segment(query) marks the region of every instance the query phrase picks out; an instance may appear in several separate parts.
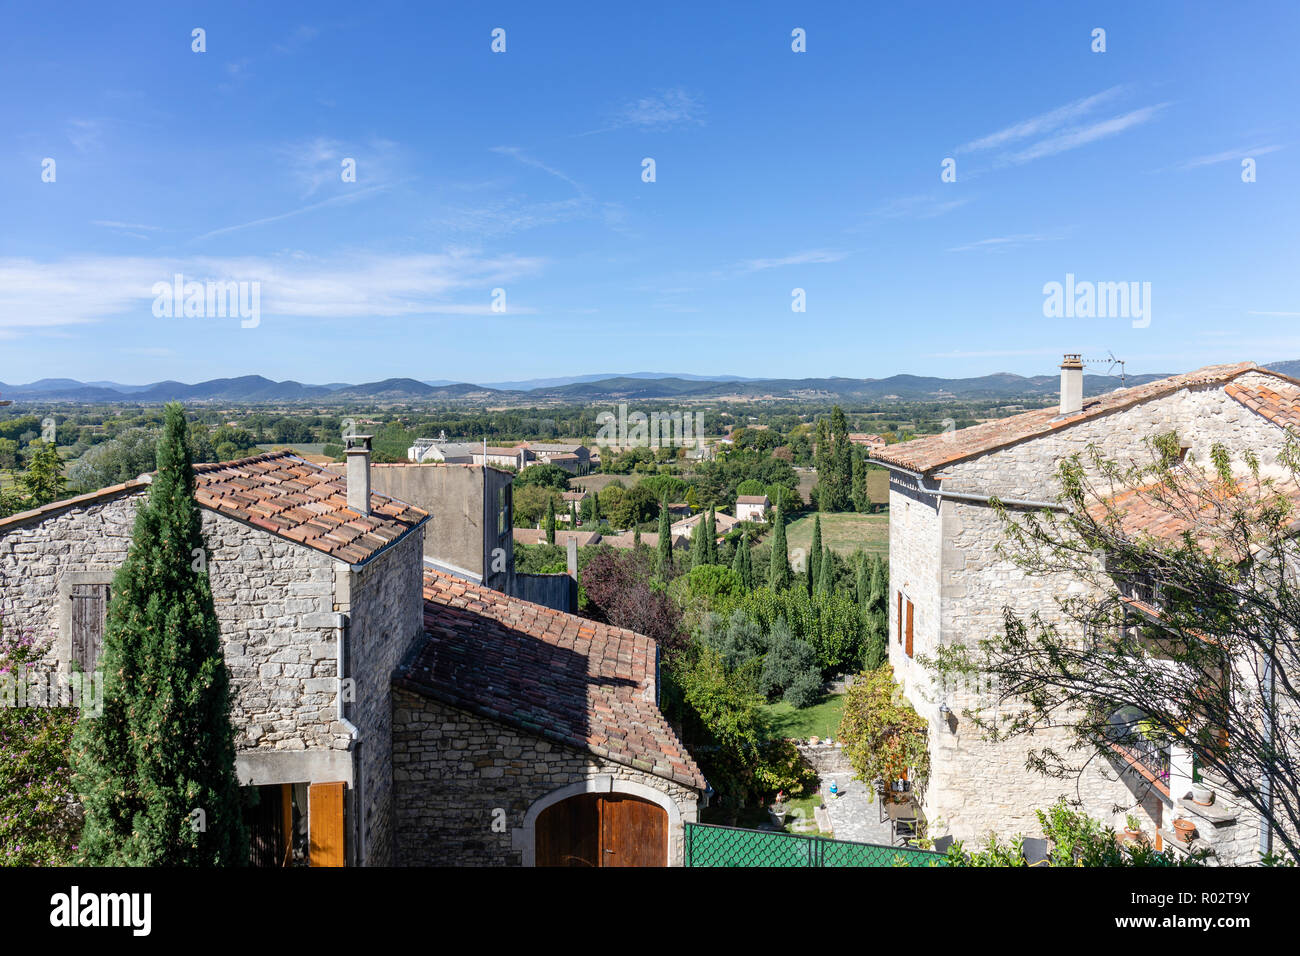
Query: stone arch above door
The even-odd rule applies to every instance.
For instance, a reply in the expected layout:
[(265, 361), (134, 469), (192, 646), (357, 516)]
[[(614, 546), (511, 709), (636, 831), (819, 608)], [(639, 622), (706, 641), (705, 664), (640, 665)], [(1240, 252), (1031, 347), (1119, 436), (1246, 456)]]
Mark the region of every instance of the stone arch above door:
[(668, 816), (667, 865), (674, 865), (675, 858), (674, 851), (682, 824), (681, 810), (671, 796), (663, 791), (638, 782), (600, 775), (551, 791), (534, 802), (525, 814), (522, 826), (513, 831), (512, 836), (515, 847), (522, 853), (522, 865), (529, 867), (536, 866), (536, 825), (538, 818), (544, 810), (569, 798), (590, 793), (619, 793), (639, 798), (663, 808)]

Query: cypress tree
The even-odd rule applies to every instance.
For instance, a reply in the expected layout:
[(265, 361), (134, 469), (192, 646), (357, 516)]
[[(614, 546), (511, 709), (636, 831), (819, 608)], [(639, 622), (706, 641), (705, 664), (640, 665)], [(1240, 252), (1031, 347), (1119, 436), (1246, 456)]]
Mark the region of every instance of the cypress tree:
[(667, 501), (662, 502), (658, 531), (658, 545), (656, 558), (655, 573), (660, 579), (666, 579), (671, 573), (673, 569), (673, 563), (671, 531)]
[(570, 502), (570, 529), (576, 529), (577, 525), (577, 512), (575, 503)]
[(774, 518), (774, 530), (768, 581), (769, 587), (774, 591), (780, 591), (788, 587), (791, 581), (791, 572), (789, 564), (784, 518), (779, 497)]
[(194, 866), (244, 865), (248, 858), (235, 767), (235, 730), (230, 720), (231, 692), (210, 585), (201, 516), (193, 497), (195, 480), (186, 440), (186, 421), (180, 404), (167, 405), (163, 434), (157, 446), (157, 473), (136, 517), (129, 551), (112, 584), (101, 662), (104, 688), (102, 716), (78, 722), (73, 750), (74, 783), (86, 813), (80, 847), (86, 865)]
[(865, 552), (859, 551), (856, 556), (856, 571), (855, 591), (856, 601), (861, 609), (867, 609), (870, 593), (866, 557)]
[(593, 522), (598, 523), (601, 518), (598, 493), (592, 492), (590, 499), (592, 503), (592, 514)]
[(547, 499), (547, 507), (545, 515), (545, 537), (548, 545), (554, 545), (556, 538), (556, 514), (553, 495)]
[(749, 558), (750, 557), (747, 533), (737, 543), (732, 565), (732, 569), (739, 575), (742, 585), (746, 591), (752, 589), (752, 576)]
[(708, 563), (707, 532), (707, 520), (702, 518), (697, 523), (692, 535), (691, 546), (691, 564), (692, 568), (700, 566)]
[(834, 589), (834, 564), (829, 547), (825, 547), (819, 561), (819, 575), (817, 589), (824, 596), (830, 596)]
[(639, 525), (634, 527), (633, 536), (633, 545), (634, 549), (639, 549), (642, 545), (641, 535)]
[(716, 522), (716, 508), (711, 504), (709, 511), (707, 521), (707, 563), (712, 564), (718, 564), (718, 557)]
[(810, 594), (814, 593), (820, 577), (820, 565), (823, 546), (819, 513), (815, 517), (812, 539), (809, 554), (808, 573), (807, 580), (808, 590)]

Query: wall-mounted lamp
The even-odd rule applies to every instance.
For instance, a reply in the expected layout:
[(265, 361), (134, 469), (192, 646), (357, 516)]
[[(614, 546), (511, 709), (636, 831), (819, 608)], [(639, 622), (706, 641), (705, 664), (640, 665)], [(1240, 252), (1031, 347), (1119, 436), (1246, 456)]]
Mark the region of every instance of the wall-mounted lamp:
[(948, 721), (951, 715), (951, 711), (947, 703), (943, 701), (939, 708), (939, 715), (942, 720), (946, 722)]

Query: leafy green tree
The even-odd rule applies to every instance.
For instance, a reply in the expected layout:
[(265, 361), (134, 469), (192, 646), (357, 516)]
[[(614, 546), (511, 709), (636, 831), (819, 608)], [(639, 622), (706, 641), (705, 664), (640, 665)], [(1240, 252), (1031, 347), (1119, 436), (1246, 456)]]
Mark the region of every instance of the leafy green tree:
[(542, 485), (562, 492), (569, 489), (570, 474), (558, 466), (548, 463), (528, 465), (513, 479), (516, 487), (531, 485)]
[(69, 483), (79, 490), (89, 491), (124, 482), (154, 470), (156, 466), (156, 447), (160, 432), (153, 428), (131, 428), (125, 430), (116, 438), (92, 447), (69, 468)]
[(610, 518), (618, 527), (627, 528), (653, 520), (660, 511), (660, 503), (649, 489), (640, 484), (623, 492)]
[[(43, 701), (48, 706), (39, 706), (29, 701), (29, 706), (0, 706), (0, 866), (60, 866), (73, 864), (80, 821), (76, 813), (69, 764), (73, 731), (79, 715), (75, 708), (58, 706), (62, 701)], [(32, 633), (5, 634), (0, 620), (0, 680), (23, 680), (29, 671), (38, 669), (50, 643), (38, 641)]]
[(780, 501), (778, 501), (773, 522), (774, 528), (771, 549), (771, 555), (768, 579), (768, 586), (774, 591), (781, 591), (790, 586), (792, 576), (789, 561), (784, 518)]
[(25, 495), (27, 508), (35, 508), (62, 499), (66, 494), (67, 482), (63, 472), (63, 463), (55, 445), (41, 441), (35, 441), (30, 445), (32, 452), (26, 469), (17, 482)]
[(926, 721), (913, 708), (894, 679), (892, 667), (886, 665), (874, 670), (861, 673), (846, 694), (838, 738), (843, 744), (843, 751), (859, 780), (870, 783), (875, 780), (890, 782), (905, 778), (915, 782), (924, 780), (929, 771), (928, 733)]
[[(759, 680), (759, 691), (770, 698), (783, 693), (801, 677), (810, 672), (817, 688), (820, 693), (821, 677), (815, 650), (806, 642), (796, 637), (783, 619), (778, 619), (768, 636), (768, 646)], [(796, 706), (807, 706), (807, 696), (804, 691), (797, 695), (798, 701), (790, 700)]]
[(18, 447), (17, 442), (9, 438), (0, 437), (0, 470), (14, 471), (18, 465)]
[(73, 751), (74, 783), (86, 813), (80, 849), (83, 862), (92, 865), (196, 866), (245, 864), (248, 856), (235, 769), (235, 730), (231, 722), (231, 694), (207, 568), (208, 554), (199, 510), (193, 499), (195, 480), (187, 446), (185, 415), (177, 403), (166, 406), (164, 432), (158, 447), (158, 470), (137, 516), (128, 553), (113, 582), (103, 649), (104, 698), (102, 716), (78, 723)]

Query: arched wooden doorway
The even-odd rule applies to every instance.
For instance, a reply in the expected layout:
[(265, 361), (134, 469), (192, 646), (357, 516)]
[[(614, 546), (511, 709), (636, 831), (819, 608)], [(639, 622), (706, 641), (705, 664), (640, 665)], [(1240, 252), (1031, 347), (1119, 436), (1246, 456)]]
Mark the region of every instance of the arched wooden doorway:
[(666, 865), (668, 848), (668, 815), (664, 807), (624, 792), (581, 793), (550, 805), (541, 811), (535, 822), (535, 866), (629, 866), (661, 867)]

